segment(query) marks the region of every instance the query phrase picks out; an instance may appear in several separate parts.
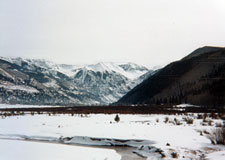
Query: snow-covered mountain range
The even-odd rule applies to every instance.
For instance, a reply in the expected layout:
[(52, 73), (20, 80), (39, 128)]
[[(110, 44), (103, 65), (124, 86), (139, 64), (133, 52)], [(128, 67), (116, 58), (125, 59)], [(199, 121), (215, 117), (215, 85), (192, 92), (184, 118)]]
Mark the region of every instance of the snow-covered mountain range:
[(141, 82), (155, 72), (143, 66), (132, 63), (106, 63), (102, 62), (95, 64), (81, 66), (77, 65), (57, 64), (49, 61), (37, 59), (8, 58), (0, 57), (0, 103), (10, 103), (33, 104), (40, 104), (63, 105), (73, 104), (82, 105), (108, 104), (116, 101)]

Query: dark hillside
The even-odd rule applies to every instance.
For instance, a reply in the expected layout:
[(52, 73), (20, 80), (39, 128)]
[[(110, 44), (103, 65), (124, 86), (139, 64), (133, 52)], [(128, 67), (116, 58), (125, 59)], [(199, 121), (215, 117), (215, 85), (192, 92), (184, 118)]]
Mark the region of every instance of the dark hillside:
[(208, 47), (204, 47), (198, 49), (189, 55), (179, 61), (171, 63), (152, 76), (136, 87), (118, 101), (116, 104), (172, 104), (189, 103), (199, 105), (223, 106), (225, 103), (225, 48)]

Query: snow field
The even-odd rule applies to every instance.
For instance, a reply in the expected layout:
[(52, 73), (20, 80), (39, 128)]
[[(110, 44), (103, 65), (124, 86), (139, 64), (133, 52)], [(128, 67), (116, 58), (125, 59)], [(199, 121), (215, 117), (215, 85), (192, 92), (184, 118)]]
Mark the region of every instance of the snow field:
[[(6, 117), (6, 118), (0, 120), (0, 137), (4, 138), (5, 136), (12, 137), (16, 135), (24, 135), (28, 137), (46, 137), (58, 139), (64, 137), (74, 138), (73, 141), (67, 141), (67, 143), (77, 143), (77, 137), (90, 137), (99, 138), (102, 143), (99, 145), (105, 145), (104, 138), (113, 139), (126, 139), (133, 140), (131, 139), (147, 140), (153, 142), (152, 144), (142, 144), (134, 150), (135, 153), (150, 160), (155, 158), (160, 159), (164, 155), (166, 159), (173, 159), (176, 154), (178, 159), (201, 159), (203, 156), (214, 160), (212, 155), (216, 154), (218, 152), (217, 158), (221, 157), (225, 147), (218, 145), (212, 145), (210, 141), (207, 137), (210, 132), (215, 128), (218, 123), (223, 123), (223, 120), (207, 118), (205, 120), (201, 119), (197, 119), (198, 115), (196, 114), (182, 115), (119, 115), (120, 119), (118, 123), (114, 121), (115, 114), (111, 115), (97, 114), (98, 115), (91, 114), (89, 115), (57, 115), (53, 116), (43, 115)], [(80, 144), (91, 145), (93, 141), (81, 141)], [(194, 119), (190, 125), (188, 119)], [(214, 122), (207, 123), (211, 120)]]
[(67, 145), (53, 144), (49, 143), (27, 142), (22, 141), (4, 140), (0, 140), (0, 158), (4, 160), (64, 160), (62, 159), (69, 160), (120, 160), (121, 156), (117, 154), (114, 150), (108, 149), (104, 149), (85, 147)]

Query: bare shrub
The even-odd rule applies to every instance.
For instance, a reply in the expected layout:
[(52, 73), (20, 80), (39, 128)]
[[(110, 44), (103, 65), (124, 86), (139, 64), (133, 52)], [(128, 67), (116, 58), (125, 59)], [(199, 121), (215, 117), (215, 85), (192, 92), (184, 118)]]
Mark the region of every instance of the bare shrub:
[(206, 130), (203, 131), (204, 134), (209, 134), (207, 135), (211, 134)]
[(175, 122), (173, 120), (169, 120), (169, 123), (175, 125)]
[(225, 145), (225, 129), (223, 126), (222, 128), (218, 128), (212, 131), (208, 137), (210, 139), (211, 143), (217, 145), (215, 144), (220, 144)]
[(214, 119), (219, 119), (219, 115), (216, 113), (211, 113), (209, 116)]
[(190, 113), (189, 115), (190, 117), (194, 117), (194, 113)]
[(203, 136), (203, 131), (200, 131), (200, 135)]
[(165, 153), (159, 153), (161, 154), (161, 158), (165, 158), (166, 157)]
[(169, 119), (169, 117), (165, 117), (165, 121), (163, 122), (168, 123)]
[(113, 119), (118, 123), (120, 120), (120, 118), (117, 114), (116, 117)]
[(216, 123), (216, 127), (223, 127), (223, 124), (218, 122)]
[(80, 117), (83, 118), (88, 118), (88, 114), (81, 114)]
[(194, 119), (189, 117), (187, 117), (183, 120), (185, 120), (187, 124), (193, 124), (194, 123)]
[(208, 113), (204, 113), (203, 117), (204, 119), (208, 117)]
[(202, 114), (198, 114), (197, 117), (197, 119), (203, 119), (203, 115)]
[(203, 123), (208, 123), (210, 121), (206, 118), (204, 118), (203, 121)]
[(214, 125), (214, 121), (213, 120), (209, 120), (208, 124), (209, 126), (213, 126)]
[(208, 124), (208, 113), (205, 113), (203, 116), (203, 122), (207, 122)]
[(172, 152), (171, 154), (172, 158), (178, 158), (179, 156), (180, 155), (176, 152)]
[(218, 115), (220, 119), (225, 120), (225, 113), (221, 113)]
[(175, 124), (178, 125), (182, 125), (182, 123), (176, 118), (174, 118)]

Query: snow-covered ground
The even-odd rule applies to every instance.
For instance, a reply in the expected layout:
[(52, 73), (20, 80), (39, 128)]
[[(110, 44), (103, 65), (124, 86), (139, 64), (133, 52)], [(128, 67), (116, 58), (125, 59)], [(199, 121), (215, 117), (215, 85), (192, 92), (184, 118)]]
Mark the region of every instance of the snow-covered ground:
[(0, 80), (0, 87), (13, 91), (14, 90), (18, 90), (25, 91), (31, 93), (37, 93), (40, 92), (36, 89), (32, 87), (24, 85), (16, 85), (12, 83), (8, 82), (1, 82)]
[(121, 156), (111, 149), (104, 149), (85, 147), (67, 145), (63, 145), (51, 143), (45, 143), (21, 141), (4, 140), (0, 140), (0, 159), (3, 160), (120, 160)]
[[(56, 115), (52, 116), (46, 115), (33, 115), (6, 117), (7, 118), (0, 119), (0, 138), (5, 139), (35, 140), (44, 141), (48, 140), (55, 143), (82, 145), (93, 145), (98, 146), (102, 145), (133, 146), (133, 152), (148, 159), (160, 159), (165, 156), (165, 159), (173, 159), (172, 157), (178, 157), (178, 159), (204, 159), (205, 157), (211, 160), (222, 158), (223, 160), (225, 147), (220, 145), (213, 145), (207, 137), (209, 132), (215, 128), (216, 124), (224, 122), (218, 119), (212, 119), (209, 126), (207, 122), (203, 122), (203, 119), (197, 119), (197, 114), (185, 115), (119, 115), (120, 119), (118, 123), (114, 121), (115, 115), (93, 114), (89, 115)], [(70, 147), (74, 147), (74, 148), (80, 156), (88, 155), (91, 153), (91, 157), (86, 159), (90, 160), (94, 159), (98, 160), (104, 158), (109, 159), (114, 156), (114, 160), (120, 159), (120, 155), (110, 150), (101, 155), (103, 157), (97, 158), (93, 158), (103, 151), (89, 151), (93, 148), (84, 149), (79, 152), (79, 147), (75, 146), (66, 146), (58, 144), (48, 144), (54, 149), (50, 150), (40, 150), (38, 154), (44, 154), (48, 151), (48, 155), (54, 154), (53, 150), (59, 154), (57, 150), (58, 146), (65, 149), (66, 156), (68, 156), (70, 151)], [(45, 148), (47, 144), (46, 143), (38, 144), (29, 142), (13, 141), (3, 143), (1, 139), (0, 146), (0, 150), (6, 145), (14, 146), (12, 150), (16, 150), (17, 143), (22, 147), (24, 146), (29, 148), (29, 145), (34, 144), (34, 148), (31, 152), (41, 145)], [(193, 119), (193, 124), (188, 124), (186, 120), (189, 118)], [(3, 152), (1, 153), (7, 156), (11, 150), (7, 152)], [(9, 160), (10, 158), (5, 157), (4, 160)], [(210, 117), (205, 120), (210, 121)], [(49, 160), (50, 158), (40, 158)], [(82, 158), (74, 158), (77, 159), (84, 159)]]

